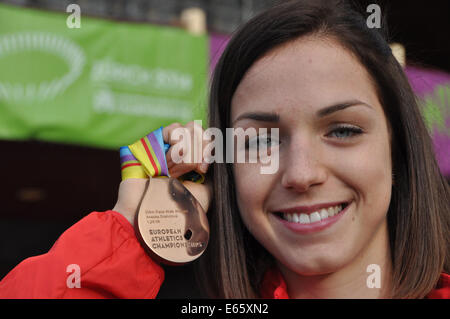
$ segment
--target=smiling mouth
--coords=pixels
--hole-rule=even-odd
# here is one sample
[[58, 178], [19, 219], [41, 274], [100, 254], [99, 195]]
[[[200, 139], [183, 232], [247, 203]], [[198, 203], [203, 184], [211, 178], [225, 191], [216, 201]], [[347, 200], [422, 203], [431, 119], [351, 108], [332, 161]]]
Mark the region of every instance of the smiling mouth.
[[347, 207], [350, 203], [345, 202], [337, 205], [319, 209], [315, 211], [309, 213], [281, 212], [274, 212], [274, 214], [280, 218], [289, 222], [301, 224], [310, 224], [326, 220], [327, 219], [333, 217], [337, 215]]

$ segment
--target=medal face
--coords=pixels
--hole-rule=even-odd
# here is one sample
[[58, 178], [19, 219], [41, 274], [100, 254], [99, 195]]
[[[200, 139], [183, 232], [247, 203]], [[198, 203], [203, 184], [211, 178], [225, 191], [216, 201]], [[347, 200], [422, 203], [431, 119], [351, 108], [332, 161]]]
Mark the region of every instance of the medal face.
[[171, 177], [167, 178], [160, 177], [150, 179], [148, 188], [142, 200], [136, 219], [136, 232], [140, 238], [143, 245], [153, 258], [163, 263], [171, 265], [182, 264], [192, 261], [201, 256], [207, 246], [209, 238], [209, 226], [206, 214], [197, 200], [179, 180]]

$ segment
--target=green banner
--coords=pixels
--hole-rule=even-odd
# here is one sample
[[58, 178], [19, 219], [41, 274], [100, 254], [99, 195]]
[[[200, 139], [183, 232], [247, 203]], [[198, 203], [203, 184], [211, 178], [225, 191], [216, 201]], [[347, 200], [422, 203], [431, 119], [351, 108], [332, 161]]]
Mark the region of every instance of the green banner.
[[35, 139], [107, 148], [115, 148], [129, 144], [162, 125], [177, 121], [182, 123], [200, 118], [206, 123], [206, 102], [208, 67], [208, 36], [194, 36], [179, 28], [108, 21], [84, 17], [81, 6], [80, 28], [69, 28], [67, 22], [70, 14], [50, 12], [4, 5], [0, 5], [0, 139]]

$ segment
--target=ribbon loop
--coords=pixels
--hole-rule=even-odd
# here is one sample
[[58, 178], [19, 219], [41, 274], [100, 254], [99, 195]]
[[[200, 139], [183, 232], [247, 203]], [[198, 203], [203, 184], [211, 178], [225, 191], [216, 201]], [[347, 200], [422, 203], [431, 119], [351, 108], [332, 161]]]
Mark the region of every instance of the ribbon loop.
[[[171, 145], [164, 143], [162, 131], [163, 127], [161, 127], [130, 145], [121, 147], [120, 150], [121, 174], [123, 180], [130, 178], [144, 178], [162, 176], [170, 177], [170, 176], [165, 155]], [[198, 183], [204, 183], [204, 175], [196, 172], [189, 172], [180, 177], [181, 180], [189, 180]]]

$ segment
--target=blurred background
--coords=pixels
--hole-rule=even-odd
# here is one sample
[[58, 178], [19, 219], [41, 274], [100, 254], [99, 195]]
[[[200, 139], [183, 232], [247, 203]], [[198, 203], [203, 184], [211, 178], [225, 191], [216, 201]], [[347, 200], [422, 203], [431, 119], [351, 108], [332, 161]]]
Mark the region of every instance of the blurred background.
[[[0, 146], [1, 152], [0, 221], [0, 279], [23, 259], [47, 252], [62, 232], [90, 212], [108, 210], [114, 206], [120, 181], [120, 169], [118, 147], [129, 144], [158, 127], [175, 121], [182, 122], [206, 117], [207, 92], [210, 75], [229, 37], [238, 27], [256, 14], [282, 1], [263, 0], [26, 0], [0, 1]], [[450, 43], [448, 39], [450, 28], [450, 0], [432, 1], [356, 1], [363, 7], [377, 2], [387, 19], [392, 43], [401, 44], [395, 50], [420, 101], [423, 116], [434, 142], [435, 150], [442, 173], [450, 180]], [[67, 21], [75, 22], [66, 11], [69, 4], [78, 4], [81, 10], [81, 28], [68, 28]], [[171, 296], [177, 297], [169, 283], [162, 290], [172, 291]], [[184, 270], [177, 270], [172, 277], [180, 276]]]

